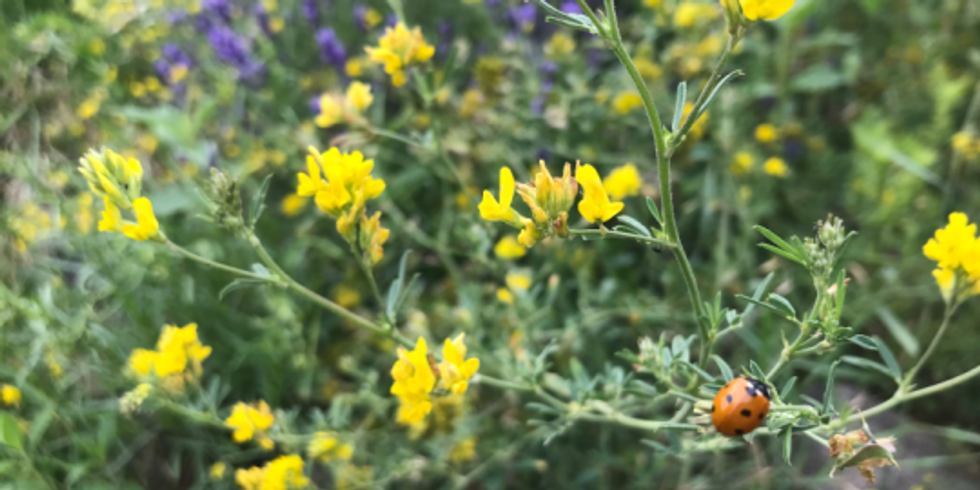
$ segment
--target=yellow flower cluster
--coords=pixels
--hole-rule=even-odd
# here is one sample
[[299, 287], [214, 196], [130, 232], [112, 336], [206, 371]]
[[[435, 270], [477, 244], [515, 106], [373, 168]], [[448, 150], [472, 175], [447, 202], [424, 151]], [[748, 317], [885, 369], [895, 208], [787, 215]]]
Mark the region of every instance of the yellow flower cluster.
[[305, 488], [310, 484], [309, 479], [305, 477], [303, 472], [304, 462], [299, 455], [283, 455], [271, 461], [262, 467], [252, 467], [248, 469], [240, 469], [236, 471], [235, 478], [236, 483], [244, 490], [295, 490]]
[[327, 128], [344, 121], [351, 123], [357, 123], [362, 122], [362, 114], [372, 104], [374, 99], [369, 85], [355, 81], [348, 86], [345, 95], [330, 93], [323, 94], [319, 100], [319, 112], [314, 121], [317, 126]]
[[927, 242], [923, 249], [924, 254], [927, 258], [937, 261], [937, 268], [933, 273], [946, 301], [955, 304], [971, 296], [980, 294], [980, 238], [976, 237], [977, 225], [969, 223], [968, 217], [963, 213], [956, 212], [950, 215], [948, 225], [944, 228], [937, 230], [934, 237]]
[[960, 131], [953, 136], [951, 140], [951, 145], [955, 154], [962, 156], [965, 160], [974, 160], [980, 157], [980, 136], [973, 136], [969, 131]]
[[479, 368], [479, 360], [475, 358], [465, 359], [466, 351], [463, 333], [454, 339], [446, 339], [443, 348], [443, 361], [436, 366], [434, 360], [430, 360], [426, 340], [419, 338], [414, 350], [409, 351], [403, 347], [399, 347], [398, 354], [399, 358], [392, 367], [391, 374], [394, 379], [390, 392], [398, 398], [400, 403], [397, 415], [397, 422], [408, 425], [420, 423], [433, 409], [433, 395], [463, 394], [467, 390], [469, 380]]
[[394, 28], [388, 27], [379, 42], [379, 47], [365, 47], [370, 60], [375, 63], [384, 65], [384, 69], [392, 78], [392, 83], [397, 87], [404, 85], [407, 78], [404, 69], [413, 63], [423, 63], [429, 60], [435, 53], [435, 48], [427, 44], [418, 26], [410, 30], [400, 21]]
[[679, 4], [674, 12], [673, 20], [673, 24], [678, 27], [686, 28], [694, 26], [699, 23], [716, 19], [719, 13], [716, 6], [690, 1], [686, 1]]
[[61, 220], [56, 219], [47, 211], [35, 204], [30, 202], [15, 211], [10, 217], [9, 220], [10, 229], [15, 237], [15, 245], [18, 250], [22, 252], [27, 252], [27, 246], [47, 232], [62, 224]]
[[612, 199], [621, 200], [627, 197], [639, 195], [643, 182], [637, 167], [633, 163], [628, 163], [615, 169], [602, 181], [603, 187]]
[[264, 432], [274, 424], [275, 418], [266, 402], [261, 400], [257, 403], [247, 404], [239, 402], [233, 407], [232, 412], [224, 422], [234, 430], [232, 437], [235, 442], [242, 443], [255, 439], [263, 449], [271, 450], [274, 446], [274, 442]]
[[211, 347], [201, 344], [197, 334], [197, 325], [192, 323], [182, 327], [166, 325], [158, 340], [156, 350], [136, 349], [131, 353], [128, 364], [133, 373], [142, 379], [155, 378], [161, 380], [164, 388], [172, 392], [182, 391], [185, 383], [199, 378], [202, 372], [202, 363], [212, 352]]
[[[298, 185], [296, 194], [301, 197], [313, 197], [319, 210], [337, 220], [336, 226], [338, 231], [352, 246], [359, 245], [370, 265], [376, 264], [383, 256], [383, 246], [389, 235], [389, 230], [380, 226], [380, 211], [368, 218], [365, 209], [366, 201], [376, 198], [385, 190], [385, 182], [372, 176], [374, 160], [365, 160], [361, 152], [341, 153], [336, 147], [322, 153], [310, 146], [307, 161], [307, 173], [298, 173]], [[360, 234], [356, 237], [359, 225]]]
[[640, 95], [634, 92], [622, 92], [615, 97], [612, 102], [614, 110], [621, 115], [626, 115], [634, 110], [643, 106], [643, 101]]
[[10, 385], [4, 384], [0, 386], [0, 400], [2, 400], [3, 404], [7, 406], [18, 406], [23, 398], [21, 392], [17, 387]]
[[[86, 179], [90, 188], [94, 194], [103, 198], [105, 208], [98, 226], [100, 231], [121, 233], [132, 239], [140, 241], [150, 240], [165, 242], [166, 238], [160, 228], [149, 199], [141, 196], [143, 169], [139, 161], [134, 158], [126, 158], [108, 149], [104, 149], [100, 152], [90, 150], [80, 161], [79, 171]], [[123, 220], [120, 209], [131, 211], [136, 218], [136, 222]]]
[[532, 283], [532, 276], [525, 270], [521, 270], [507, 273], [505, 279], [506, 288], [499, 288], [497, 291], [497, 297], [499, 301], [508, 304], [513, 304], [515, 299], [514, 294], [522, 294], [529, 289]]
[[336, 433], [330, 432], [316, 432], [309, 444], [307, 450], [310, 458], [319, 460], [326, 463], [336, 460], [345, 461], [350, 461], [353, 455], [353, 449], [351, 445], [340, 441]]

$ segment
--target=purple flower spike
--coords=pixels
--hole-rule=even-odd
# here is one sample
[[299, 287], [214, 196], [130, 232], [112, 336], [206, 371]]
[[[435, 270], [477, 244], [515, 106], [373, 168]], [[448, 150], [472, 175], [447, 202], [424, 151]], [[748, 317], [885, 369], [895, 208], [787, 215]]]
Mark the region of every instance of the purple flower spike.
[[345, 48], [331, 28], [325, 28], [316, 31], [316, 42], [319, 47], [321, 61], [333, 65], [339, 69], [343, 69], [346, 59], [346, 53]]
[[533, 30], [536, 19], [536, 11], [533, 4], [523, 4], [510, 9], [509, 16], [511, 21], [516, 29], [527, 31]]
[[302, 13], [305, 18], [309, 21], [311, 25], [316, 25], [318, 20], [319, 15], [319, 11], [316, 0], [302, 0]]
[[218, 58], [241, 69], [250, 62], [249, 57], [249, 52], [244, 40], [227, 27], [218, 27], [211, 30], [208, 35], [209, 40]]

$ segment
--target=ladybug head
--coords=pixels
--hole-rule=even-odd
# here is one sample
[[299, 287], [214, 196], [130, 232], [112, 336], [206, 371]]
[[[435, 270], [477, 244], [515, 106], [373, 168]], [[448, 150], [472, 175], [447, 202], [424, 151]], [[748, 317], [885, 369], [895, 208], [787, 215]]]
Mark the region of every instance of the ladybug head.
[[756, 379], [749, 377], [745, 377], [749, 385], [745, 388], [750, 396], [756, 396], [756, 394], [760, 394], [766, 398], [766, 399], [771, 400], [771, 394], [769, 388], [767, 384]]

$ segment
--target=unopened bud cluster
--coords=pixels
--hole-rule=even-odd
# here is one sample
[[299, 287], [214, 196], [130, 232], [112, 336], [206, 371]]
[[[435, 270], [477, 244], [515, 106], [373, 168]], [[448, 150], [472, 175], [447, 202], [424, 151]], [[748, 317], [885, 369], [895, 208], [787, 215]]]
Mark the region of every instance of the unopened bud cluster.
[[826, 284], [841, 251], [847, 239], [847, 235], [843, 225], [843, 221], [829, 214], [826, 221], [817, 221], [815, 228], [816, 238], [804, 238], [804, 245], [810, 270], [816, 280], [821, 284]]
[[216, 168], [212, 168], [210, 177], [205, 188], [206, 193], [211, 202], [211, 217], [215, 223], [224, 228], [236, 232], [241, 230], [244, 222], [242, 216], [242, 204], [239, 184], [235, 178]]

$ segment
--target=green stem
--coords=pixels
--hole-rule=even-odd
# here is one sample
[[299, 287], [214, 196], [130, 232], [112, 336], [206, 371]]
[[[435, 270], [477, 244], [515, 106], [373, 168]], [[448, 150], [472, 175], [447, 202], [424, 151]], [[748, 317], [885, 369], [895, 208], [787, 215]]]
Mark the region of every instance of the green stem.
[[366, 130], [373, 135], [380, 136], [404, 143], [411, 146], [420, 147], [424, 146], [421, 143], [410, 138], [394, 132], [370, 126]]
[[508, 381], [482, 374], [478, 374], [473, 378], [473, 382], [479, 384], [483, 384], [503, 389], [525, 392], [534, 391], [533, 387]]
[[570, 235], [575, 236], [604, 237], [634, 240], [669, 249], [674, 249], [676, 246], [672, 243], [652, 237], [621, 232], [613, 230], [591, 229], [573, 229], [569, 231]]
[[183, 248], [171, 241], [167, 240], [166, 245], [172, 250], [183, 255], [188, 258], [214, 268], [250, 279], [261, 280], [273, 283], [281, 283], [278, 279], [274, 277], [260, 275], [241, 269], [216, 262], [193, 253]]
[[700, 113], [707, 100], [708, 95], [714, 90], [721, 77], [722, 71], [735, 47], [740, 39], [740, 34], [731, 34], [725, 48], [720, 57], [707, 83], [699, 94], [695, 102], [692, 110], [673, 139], [668, 152], [668, 157], [672, 156], [675, 151], [683, 144], [684, 138], [690, 131], [697, 119], [695, 116]]
[[902, 390], [906, 389], [911, 386], [915, 376], [924, 365], [933, 353], [947, 329], [950, 323], [950, 319], [956, 310], [956, 305], [949, 302], [946, 307], [942, 323], [924, 354], [920, 358], [914, 367], [907, 372], [900, 386]]
[[767, 374], [767, 378], [771, 381], [795, 356], [802, 345], [804, 344], [809, 333], [809, 327], [805, 324], [801, 324], [799, 335], [791, 345], [783, 349], [780, 358]]

